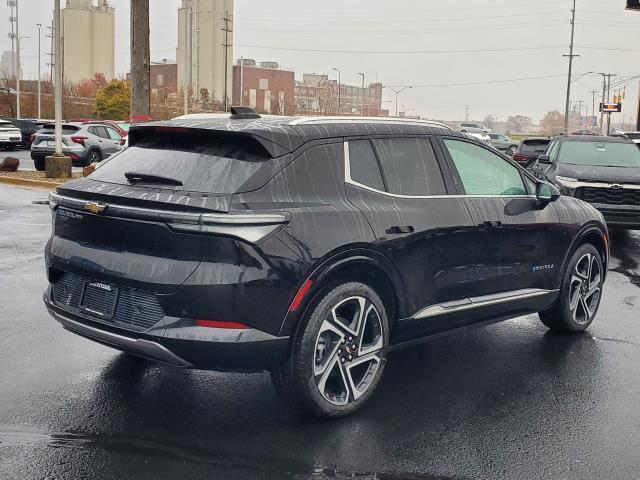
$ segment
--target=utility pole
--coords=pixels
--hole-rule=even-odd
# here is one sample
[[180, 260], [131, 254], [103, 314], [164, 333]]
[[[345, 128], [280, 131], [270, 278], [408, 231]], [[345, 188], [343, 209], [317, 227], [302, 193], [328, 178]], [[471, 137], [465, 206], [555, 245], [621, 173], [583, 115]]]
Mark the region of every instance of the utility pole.
[[192, 18], [191, 9], [185, 2], [184, 7], [185, 50], [184, 51], [185, 59], [183, 80], [184, 112], [186, 116], [189, 112], [189, 92], [191, 83], [192, 65], [191, 61], [192, 51]]
[[231, 45], [229, 42], [229, 33], [233, 33], [230, 27], [231, 18], [229, 18], [229, 13], [227, 10], [223, 19], [225, 25], [223, 29], [225, 37], [224, 46], [225, 50], [224, 63], [225, 61], [224, 70], [224, 104], [225, 112], [228, 112], [228, 59], [228, 52]]
[[60, 59], [62, 48], [61, 25], [60, 0], [55, 0], [54, 21], [55, 43], [55, 89], [55, 150], [54, 157], [63, 157], [62, 150], [62, 63]]
[[468, 122], [469, 120], [469, 110], [470, 106], [468, 104], [466, 105], [465, 106], [465, 122]]
[[[592, 96], [592, 111], [591, 120], [593, 123], [593, 119], [595, 118], [595, 94], [599, 91], [597, 90], [591, 90]], [[594, 127], [595, 129], [595, 125], [591, 125]]]
[[[607, 92], [607, 102], [610, 102], [611, 79], [612, 75], [614, 77], [618, 75], [609, 73], [607, 75], [607, 88], [606, 86]], [[607, 137], [610, 133], [610, 126], [611, 112], [607, 112]]]
[[340, 116], [341, 108], [341, 70], [338, 69], [334, 67], [333, 70], [337, 72], [338, 72], [338, 107], [337, 116]]
[[573, 58], [580, 55], [574, 55], [574, 44], [575, 22], [576, 4], [576, 0], [573, 0], [572, 16], [571, 23], [571, 34], [570, 51], [569, 55], [562, 55], [565, 57], [569, 57], [569, 66], [567, 84], [567, 90], [565, 112], [564, 127], [565, 133], [568, 133], [569, 117], [569, 108], [571, 92], [572, 72], [572, 68]]
[[39, 119], [43, 118], [41, 116], [41, 32], [42, 24], [37, 24], [38, 32], [38, 67], [37, 72], [38, 70], [37, 89], [37, 100], [38, 104], [37, 117]]
[[16, 18], [14, 10], [16, 8], [16, 4], [17, 0], [7, 0], [7, 4], [10, 8], [10, 15], [9, 20], [11, 24], [11, 32], [9, 36], [11, 40], [11, 62], [12, 76], [16, 78], [15, 44], [15, 40], [16, 36], [15, 31], [15, 26]]
[[49, 68], [49, 82], [53, 83], [54, 79], [54, 70], [53, 72], [54, 66], [54, 24], [53, 19], [51, 25], [47, 27], [49, 30], [49, 34], [45, 35], [45, 37], [50, 38], [50, 50], [47, 54], [49, 57], [49, 61], [47, 64]]
[[141, 121], [148, 121], [150, 118], [150, 54], [149, 31], [149, 0], [131, 0], [131, 15], [130, 24], [131, 40], [130, 47], [131, 55], [131, 99], [130, 118], [132, 122]]
[[360, 111], [360, 115], [363, 116], [364, 116], [365, 93], [365, 74], [363, 73], [358, 73], [358, 75], [362, 76], [362, 102]]

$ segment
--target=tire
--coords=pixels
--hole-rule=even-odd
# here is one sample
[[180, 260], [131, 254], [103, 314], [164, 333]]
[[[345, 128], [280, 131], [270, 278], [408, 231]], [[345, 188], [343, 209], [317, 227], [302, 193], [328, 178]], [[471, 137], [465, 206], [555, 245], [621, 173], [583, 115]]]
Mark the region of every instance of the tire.
[[600, 253], [592, 244], [584, 244], [577, 249], [571, 258], [564, 276], [558, 299], [550, 309], [539, 313], [542, 323], [554, 332], [578, 332], [586, 330], [593, 321], [597, 313], [602, 295], [604, 276], [602, 258]]
[[97, 163], [101, 161], [102, 161], [102, 157], [101, 153], [97, 150], [92, 150], [88, 155], [86, 160], [83, 162], [83, 166], [87, 166], [93, 163]]
[[[289, 353], [283, 363], [270, 373], [276, 389], [290, 405], [299, 410], [322, 418], [338, 418], [354, 413], [367, 401], [379, 383], [385, 367], [389, 341], [389, 324], [385, 308], [380, 298], [372, 288], [364, 284], [352, 282], [343, 284], [321, 291], [304, 314], [298, 331], [293, 338]], [[347, 326], [348, 318], [353, 318]]]
[[38, 171], [45, 171], [46, 167], [46, 159], [44, 158], [33, 159], [35, 168]]

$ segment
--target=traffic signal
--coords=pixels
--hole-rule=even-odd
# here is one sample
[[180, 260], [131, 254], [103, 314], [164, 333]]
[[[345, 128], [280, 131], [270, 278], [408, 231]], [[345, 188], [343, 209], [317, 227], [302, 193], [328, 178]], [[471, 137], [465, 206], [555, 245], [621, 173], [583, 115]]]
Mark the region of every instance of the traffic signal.
[[640, 11], [640, 0], [627, 0], [627, 9]]

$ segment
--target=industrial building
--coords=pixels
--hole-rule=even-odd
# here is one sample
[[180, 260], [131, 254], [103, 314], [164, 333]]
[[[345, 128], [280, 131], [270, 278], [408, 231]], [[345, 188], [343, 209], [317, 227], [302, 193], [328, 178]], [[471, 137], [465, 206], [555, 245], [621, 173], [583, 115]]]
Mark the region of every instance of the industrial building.
[[293, 71], [282, 69], [277, 62], [262, 62], [258, 64], [253, 59], [239, 59], [233, 69], [233, 104], [238, 105], [248, 106], [260, 113], [280, 115], [293, 115], [295, 111], [294, 90], [295, 80]]
[[182, 0], [182, 5], [179, 9], [178, 22], [178, 43], [177, 56], [179, 85], [184, 85], [185, 74], [189, 75], [188, 81], [193, 98], [200, 99], [204, 88], [213, 102], [221, 105], [225, 105], [225, 87], [227, 103], [231, 103], [232, 95], [233, 47], [233, 19], [234, 5], [233, 0]]
[[108, 81], [113, 79], [115, 72], [115, 9], [109, 5], [108, 0], [99, 0], [97, 5], [93, 5], [92, 0], [67, 0], [65, 8], [61, 10], [61, 16], [63, 43], [63, 68], [65, 81], [77, 82], [84, 79], [90, 78], [96, 73], [103, 73]]

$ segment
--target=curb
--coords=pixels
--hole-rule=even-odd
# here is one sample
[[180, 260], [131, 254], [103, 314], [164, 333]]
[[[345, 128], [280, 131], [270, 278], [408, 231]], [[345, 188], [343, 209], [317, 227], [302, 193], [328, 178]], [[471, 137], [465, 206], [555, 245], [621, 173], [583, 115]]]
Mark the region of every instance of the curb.
[[5, 184], [17, 186], [29, 187], [50, 190], [52, 190], [61, 184], [40, 180], [36, 180], [11, 177], [0, 176], [0, 184]]

